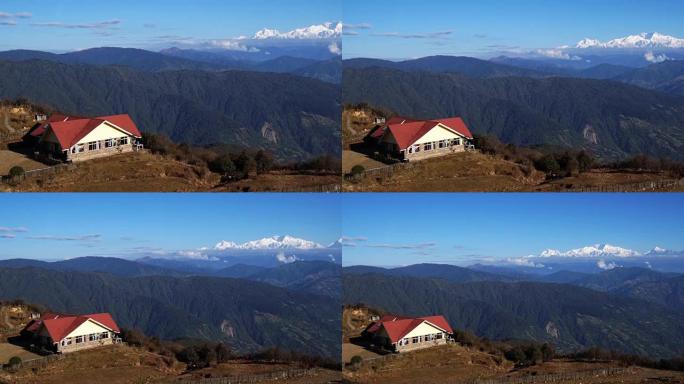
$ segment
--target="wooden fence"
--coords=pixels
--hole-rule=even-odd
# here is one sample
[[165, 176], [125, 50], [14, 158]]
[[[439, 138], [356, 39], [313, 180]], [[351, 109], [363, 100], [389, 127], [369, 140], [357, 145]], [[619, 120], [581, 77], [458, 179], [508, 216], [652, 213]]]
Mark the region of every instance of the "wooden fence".
[[304, 193], [310, 192], [323, 193], [336, 193], [341, 192], [341, 184], [329, 184], [325, 185], [318, 185], [307, 187], [278, 188], [267, 192], [284, 192], [299, 193], [297, 192]]
[[632, 183], [597, 186], [574, 188], [567, 190], [571, 192], [638, 192], [661, 191], [684, 186], [684, 179], [664, 179], [662, 180], [657, 180]]
[[267, 381], [278, 381], [315, 376], [319, 369], [290, 369], [290, 370], [244, 375], [238, 375], [226, 377], [214, 378], [187, 379], [179, 381], [180, 383], [193, 384], [249, 384]]
[[9, 176], [0, 176], [0, 182], [5, 183], [10, 183], [14, 181], [24, 181], [22, 180], [38, 177], [45, 175], [52, 175], [67, 170], [71, 170], [75, 169], [76, 165], [72, 163], [60, 163], [55, 165], [43, 168], [33, 170], [25, 171], [23, 176], [22, 176], [17, 179], [13, 179]]
[[344, 175], [344, 181], [358, 181], [364, 178], [369, 177], [378, 177], [387, 178], [393, 176], [394, 172], [400, 170], [409, 169], [414, 167], [416, 163], [406, 162], [398, 163], [381, 167], [367, 169], [360, 173], [354, 174], [349, 173]]
[[28, 360], [24, 360], [18, 367], [14, 367], [8, 364], [0, 364], [0, 369], [9, 370], [15, 368], [29, 368], [40, 367], [44, 368], [49, 364], [53, 362], [65, 359], [69, 355], [61, 354], [52, 354], [45, 356], [36, 358]]
[[541, 374], [530, 376], [510, 378], [477, 379], [462, 381], [453, 381], [454, 384], [535, 384], [568, 383], [578, 383], [587, 382], [588, 379], [595, 378], [605, 378], [624, 374], [630, 371], [625, 368], [606, 368], [584, 371], [559, 373], [553, 374]]

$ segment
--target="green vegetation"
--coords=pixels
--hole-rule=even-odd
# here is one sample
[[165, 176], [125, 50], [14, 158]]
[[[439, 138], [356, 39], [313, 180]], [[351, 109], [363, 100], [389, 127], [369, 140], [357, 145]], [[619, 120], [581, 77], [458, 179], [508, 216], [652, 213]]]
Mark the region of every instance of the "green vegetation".
[[462, 116], [475, 135], [494, 135], [504, 142], [526, 147], [543, 145], [590, 152], [602, 162], [621, 160], [639, 154], [658, 158], [663, 157], [684, 162], [684, 153], [681, 149], [684, 141], [684, 100], [674, 96], [612, 81], [554, 77], [548, 78], [507, 77], [475, 78], [455, 73], [436, 73], [379, 68], [352, 69], [345, 65], [343, 88], [343, 102], [352, 104], [362, 102], [417, 118], [432, 118], [446, 116]]
[[684, 356], [667, 359], [654, 359], [647, 357], [606, 350], [598, 347], [593, 347], [582, 351], [564, 356], [565, 357], [579, 360], [596, 361], [603, 361], [608, 360], [620, 362], [623, 366], [639, 366], [656, 369], [684, 371]]
[[340, 352], [340, 301], [324, 296], [299, 292], [262, 283], [241, 279], [202, 277], [145, 276], [128, 278], [93, 272], [56, 271], [37, 268], [0, 268], [0, 299], [21, 298], [30, 302], [47, 305], [54, 311], [68, 313], [110, 312], [121, 327], [141, 329], [146, 334], [163, 339], [188, 338], [228, 343], [231, 349], [240, 353], [253, 352], [276, 345], [303, 353], [322, 356], [337, 356]]
[[155, 153], [171, 157], [178, 161], [193, 165], [221, 175], [224, 182], [237, 181], [279, 170], [292, 171], [307, 171], [325, 173], [338, 173], [341, 168], [339, 159], [332, 156], [325, 155], [301, 162], [291, 163], [277, 163], [270, 152], [262, 149], [256, 150], [239, 150], [226, 146], [210, 146], [204, 147], [190, 146], [186, 144], [177, 144], [163, 134], [145, 133], [143, 137], [143, 143], [147, 149]]
[[[397, 313], [413, 316], [435, 313], [442, 314], [453, 324], [487, 338], [496, 340], [515, 339], [530, 340], [541, 343], [552, 343], [562, 354], [594, 346], [642, 355], [667, 358], [684, 354], [684, 330], [681, 326], [681, 312], [639, 299], [624, 297], [571, 285], [530, 282], [513, 283], [490, 281], [464, 283], [448, 282], [443, 280], [402, 276], [385, 276], [377, 273], [369, 274], [354, 274], [345, 269], [343, 276], [343, 303], [350, 304], [362, 302], [373, 307], [382, 308], [390, 313]], [[650, 326], [644, 326], [647, 321]]]
[[[227, 144], [240, 148], [262, 148], [271, 152], [279, 160], [300, 161], [327, 154], [339, 156], [341, 150], [339, 141], [340, 121], [340, 86], [313, 79], [285, 74], [234, 71], [212, 72], [196, 70], [148, 72], [121, 67], [84, 65], [33, 60], [20, 62], [0, 61], [0, 72], [4, 74], [0, 80], [0, 98], [23, 97], [37, 103], [47, 104], [62, 112], [79, 115], [94, 116], [117, 113], [129, 113], [142, 132], [167, 134], [174, 142], [200, 146]], [[262, 133], [266, 128], [276, 136]]]

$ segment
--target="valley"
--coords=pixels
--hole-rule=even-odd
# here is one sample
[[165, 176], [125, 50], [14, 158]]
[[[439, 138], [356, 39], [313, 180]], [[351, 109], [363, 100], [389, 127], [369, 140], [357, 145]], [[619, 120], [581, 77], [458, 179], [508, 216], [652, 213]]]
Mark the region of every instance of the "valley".
[[[558, 171], [553, 175], [548, 175], [535, 164], [545, 153], [562, 154], [562, 149], [516, 147], [510, 144], [504, 145], [493, 139], [494, 144], [475, 145], [478, 150], [427, 159], [407, 164], [398, 164], [382, 160], [376, 150], [362, 141], [377, 125], [374, 120], [384, 118], [392, 113], [363, 104], [344, 108], [343, 114], [343, 146], [342, 165], [345, 178], [343, 185], [345, 191], [354, 192], [522, 192], [675, 192], [684, 190], [681, 170], [675, 169], [637, 168], [643, 165], [629, 167], [625, 165], [613, 166], [594, 160], [591, 169], [582, 170], [574, 169], [564, 176]], [[362, 167], [364, 173], [359, 177], [354, 177], [351, 170], [356, 166]]]

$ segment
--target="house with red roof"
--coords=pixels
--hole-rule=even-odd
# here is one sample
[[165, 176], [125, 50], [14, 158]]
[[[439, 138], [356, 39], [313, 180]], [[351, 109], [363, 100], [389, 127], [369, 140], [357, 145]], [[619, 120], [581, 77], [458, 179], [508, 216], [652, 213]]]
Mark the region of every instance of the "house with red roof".
[[369, 134], [365, 141], [376, 144], [382, 152], [391, 157], [404, 161], [414, 161], [463, 151], [471, 147], [472, 135], [464, 121], [459, 117], [446, 118], [430, 120], [417, 120], [399, 116], [395, 116], [373, 130]]
[[38, 318], [30, 321], [22, 332], [23, 336], [28, 338], [35, 344], [55, 353], [64, 353], [93, 348], [120, 342], [119, 334], [121, 332], [117, 324], [109, 313], [99, 313], [83, 315], [67, 315], [51, 313], [47, 313]]
[[400, 353], [413, 350], [427, 348], [439, 345], [446, 344], [451, 338], [453, 331], [446, 319], [441, 315], [422, 317], [407, 317], [391, 315], [384, 315], [378, 320], [370, 324], [364, 332], [364, 336], [370, 339], [373, 344], [379, 347]]
[[25, 138], [28, 142], [34, 143], [38, 155], [50, 159], [68, 162], [75, 162], [122, 153], [134, 151], [141, 148], [140, 142], [141, 134], [138, 128], [129, 115], [125, 114], [97, 117], [93, 118], [77, 116], [72, 116], [55, 113], [30, 131]]

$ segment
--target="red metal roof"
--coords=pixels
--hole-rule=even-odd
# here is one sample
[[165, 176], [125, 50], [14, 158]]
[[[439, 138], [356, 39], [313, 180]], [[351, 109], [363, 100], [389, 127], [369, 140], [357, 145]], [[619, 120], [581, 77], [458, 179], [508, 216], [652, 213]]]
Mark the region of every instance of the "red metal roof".
[[125, 114], [106, 116], [91, 118], [71, 117], [58, 114], [53, 114], [47, 122], [35, 129], [30, 134], [36, 137], [42, 136], [49, 128], [53, 131], [63, 149], [67, 149], [71, 147], [95, 129], [99, 125], [106, 121], [122, 129], [137, 138], [141, 138], [141, 133], [129, 115]]
[[367, 332], [373, 334], [384, 328], [393, 343], [397, 342], [421, 324], [426, 321], [431, 324], [446, 331], [448, 333], [453, 333], [453, 331], [444, 317], [440, 315], [414, 318], [390, 315], [386, 315], [367, 328]]
[[30, 132], [28, 133], [34, 137], [39, 137], [43, 135], [47, 128], [50, 123], [62, 122], [64, 121], [73, 120], [86, 119], [84, 117], [76, 116], [69, 116], [59, 113], [52, 113], [49, 118]]
[[387, 123], [387, 128], [391, 133], [395, 139], [400, 149], [406, 149], [432, 129], [439, 124], [443, 125], [463, 136], [469, 139], [473, 139], [472, 134], [462, 119], [458, 117], [430, 120], [414, 120], [401, 117], [393, 117]]
[[54, 342], [59, 342], [79, 326], [89, 320], [89, 319], [101, 324], [116, 333], [120, 333], [120, 329], [109, 313], [98, 313], [94, 314], [82, 315], [74, 316], [70, 315], [48, 314], [42, 315], [40, 319], [32, 321], [24, 330], [34, 333], [38, 331], [43, 324]]

